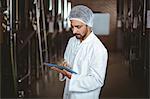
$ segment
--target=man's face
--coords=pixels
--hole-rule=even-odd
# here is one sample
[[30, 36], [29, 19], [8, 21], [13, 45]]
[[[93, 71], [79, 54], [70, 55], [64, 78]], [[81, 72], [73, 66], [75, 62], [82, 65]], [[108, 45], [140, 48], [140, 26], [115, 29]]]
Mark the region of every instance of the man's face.
[[85, 39], [88, 35], [88, 26], [81, 22], [77, 20], [71, 20], [71, 26], [73, 34], [74, 36], [75, 34], [76, 38], [81, 40], [81, 41]]

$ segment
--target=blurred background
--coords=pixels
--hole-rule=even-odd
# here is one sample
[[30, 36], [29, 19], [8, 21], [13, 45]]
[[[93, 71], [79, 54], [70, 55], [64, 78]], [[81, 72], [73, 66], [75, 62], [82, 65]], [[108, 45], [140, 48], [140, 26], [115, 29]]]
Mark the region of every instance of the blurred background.
[[105, 82], [100, 95], [101, 99], [140, 98], [144, 98], [149, 99], [150, 90], [149, 87], [149, 73], [150, 61], [149, 63], [150, 52], [149, 54], [150, 49], [149, 45], [150, 45], [150, 0], [0, 0], [0, 74], [0, 98], [38, 98], [61, 99], [63, 94], [64, 82], [60, 82], [58, 79], [58, 73], [51, 70], [47, 67], [42, 64], [46, 62], [59, 64], [63, 59], [63, 54], [68, 40], [72, 35], [69, 22], [68, 17], [67, 17], [72, 7], [76, 5], [81, 4], [85, 5], [92, 9], [94, 13], [94, 26], [93, 31], [108, 49], [109, 55], [108, 63]]

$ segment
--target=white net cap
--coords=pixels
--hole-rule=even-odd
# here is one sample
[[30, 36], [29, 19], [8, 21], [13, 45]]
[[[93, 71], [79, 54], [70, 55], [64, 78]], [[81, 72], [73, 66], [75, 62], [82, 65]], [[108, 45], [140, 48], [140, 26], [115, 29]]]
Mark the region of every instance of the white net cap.
[[72, 20], [77, 20], [82, 22], [90, 27], [94, 26], [93, 25], [93, 21], [94, 15], [91, 9], [83, 5], [78, 5], [74, 7], [73, 7], [71, 11], [70, 12], [69, 19]]

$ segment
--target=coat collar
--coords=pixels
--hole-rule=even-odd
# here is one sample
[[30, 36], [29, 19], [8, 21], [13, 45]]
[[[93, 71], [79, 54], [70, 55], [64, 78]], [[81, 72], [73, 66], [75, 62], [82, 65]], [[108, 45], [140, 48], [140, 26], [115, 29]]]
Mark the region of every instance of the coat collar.
[[91, 41], [94, 36], [94, 34], [95, 33], [91, 32], [86, 39], [81, 42], [83, 43], [87, 43], [87, 42]]

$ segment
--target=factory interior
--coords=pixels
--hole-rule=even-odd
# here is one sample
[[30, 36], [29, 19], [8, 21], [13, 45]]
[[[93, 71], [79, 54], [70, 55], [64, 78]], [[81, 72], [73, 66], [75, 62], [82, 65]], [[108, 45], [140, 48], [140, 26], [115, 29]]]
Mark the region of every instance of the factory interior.
[[150, 0], [0, 0], [0, 99], [13, 98], [29, 98], [52, 99], [63, 99], [63, 94], [65, 82], [63, 81], [59, 81], [58, 77], [59, 73], [50, 69], [48, 66], [43, 65], [44, 62], [59, 64], [63, 61], [64, 53], [69, 38], [73, 36], [71, 29], [70, 23], [68, 17], [69, 13], [74, 6], [79, 5], [85, 5], [92, 9], [95, 16], [93, 30], [94, 32], [108, 50], [108, 61], [104, 86], [102, 88], [99, 97], [101, 99], [137, 99], [149, 99], [150, 93], [149, 79], [150, 61]]

